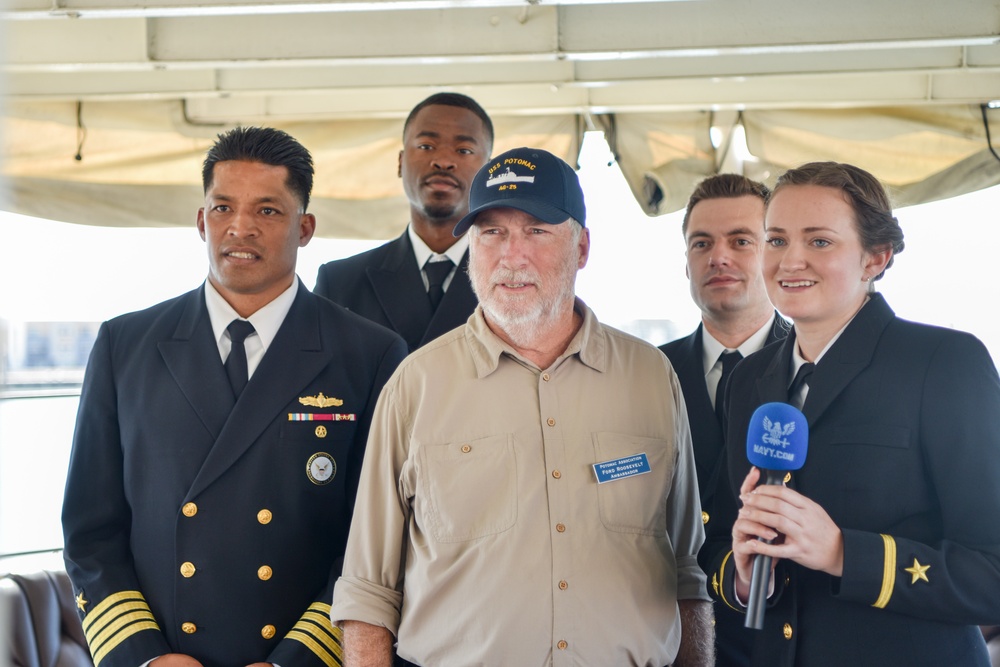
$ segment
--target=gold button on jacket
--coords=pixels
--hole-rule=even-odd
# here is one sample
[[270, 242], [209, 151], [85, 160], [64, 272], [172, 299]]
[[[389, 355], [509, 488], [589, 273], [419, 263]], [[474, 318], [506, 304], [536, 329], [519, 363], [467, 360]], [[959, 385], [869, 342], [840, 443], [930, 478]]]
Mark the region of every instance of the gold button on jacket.
[[192, 502], [187, 502], [182, 508], [182, 513], [187, 517], [192, 517], [196, 515], [198, 511], [198, 508], [196, 504]]
[[195, 566], [190, 562], [184, 562], [180, 567], [180, 573], [186, 578], [190, 578], [195, 574], [196, 570]]
[[260, 580], [265, 581], [269, 580], [272, 576], [273, 573], [271, 567], [264, 565], [259, 568], [257, 573]]

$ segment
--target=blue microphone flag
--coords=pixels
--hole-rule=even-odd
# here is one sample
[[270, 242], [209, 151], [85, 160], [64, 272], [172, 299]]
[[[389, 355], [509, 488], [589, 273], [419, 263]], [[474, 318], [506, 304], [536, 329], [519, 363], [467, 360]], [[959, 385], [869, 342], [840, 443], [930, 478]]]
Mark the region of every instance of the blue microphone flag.
[[783, 471], [798, 470], [804, 465], [808, 447], [808, 423], [802, 412], [789, 404], [778, 402], [771, 402], [760, 406], [754, 413], [751, 419], [747, 435], [747, 457], [751, 464], [761, 469]]

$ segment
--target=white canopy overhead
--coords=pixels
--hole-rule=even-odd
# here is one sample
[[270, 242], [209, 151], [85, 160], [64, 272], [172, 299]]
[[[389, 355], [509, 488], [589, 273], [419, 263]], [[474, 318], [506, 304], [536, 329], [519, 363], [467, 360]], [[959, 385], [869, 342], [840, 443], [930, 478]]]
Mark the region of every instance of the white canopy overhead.
[[190, 224], [203, 154], [217, 132], [236, 124], [268, 124], [286, 129], [312, 150], [317, 161], [316, 212], [327, 236], [383, 238], [399, 232], [407, 213], [395, 167], [403, 117], [416, 102], [435, 91], [453, 90], [474, 96], [497, 123], [497, 152], [516, 145], [539, 145], [574, 161], [584, 128], [604, 129], [637, 198], [650, 215], [681, 208], [694, 181], [731, 165], [708, 134], [714, 124], [726, 133], [738, 121], [756, 158], [744, 166], [748, 174], [771, 179], [784, 168], [812, 159], [847, 160], [871, 170], [896, 190], [898, 204], [928, 201], [1000, 183], [1000, 161], [988, 150], [987, 131], [1000, 135], [1000, 109], [981, 111], [980, 105], [1000, 97], [1000, 3], [995, 0], [921, 0], [810, 2], [799, 0], [649, 0], [626, 3], [603, 0], [389, 0], [308, 2], [283, 0], [65, 0], [9, 0], [0, 18], [5, 33], [2, 71], [6, 78], [2, 157], [10, 188], [4, 209], [88, 224], [149, 225]]

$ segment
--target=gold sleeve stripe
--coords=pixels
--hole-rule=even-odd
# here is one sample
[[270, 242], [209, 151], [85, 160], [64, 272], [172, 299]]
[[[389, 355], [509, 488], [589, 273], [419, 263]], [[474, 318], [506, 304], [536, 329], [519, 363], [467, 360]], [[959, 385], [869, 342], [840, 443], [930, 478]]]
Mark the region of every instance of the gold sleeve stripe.
[[328, 617], [330, 613], [331, 609], [331, 605], [326, 603], [316, 602], [310, 605], [309, 610], [318, 612], [327, 616]]
[[113, 628], [120, 628], [122, 624], [138, 614], [153, 618], [151, 610], [145, 602], [131, 602], [120, 604], [104, 614], [93, 624], [84, 630], [87, 640], [91, 645], [99, 642], [101, 637], [105, 637]]
[[108, 645], [116, 646], [126, 639], [142, 629], [133, 627], [140, 623], [151, 623], [154, 629], [158, 630], [155, 619], [149, 610], [136, 611], [120, 616], [112, 623], [107, 626], [100, 632], [92, 636], [88, 636], [88, 643], [94, 653], [98, 652]]
[[727, 606], [740, 613], [745, 613], [745, 609], [741, 606], [732, 602], [727, 598], [726, 593], [727, 587], [724, 578], [725, 571], [727, 563], [734, 553], [730, 550], [724, 558], [718, 572], [719, 584], [719, 593], [720, 597]]
[[884, 558], [884, 565], [882, 586], [880, 594], [878, 598], [872, 606], [880, 609], [886, 607], [890, 600], [894, 589], [896, 570], [896, 546], [893, 536], [882, 534], [885, 549]]
[[122, 632], [117, 635], [98, 650], [93, 653], [95, 667], [99, 667], [103, 658], [123, 641], [129, 637], [141, 631], [148, 630], [152, 630], [159, 631], [159, 627], [155, 621], [149, 620], [130, 625]]
[[310, 618], [310, 613], [308, 612], [293, 628], [294, 631], [310, 635], [324, 646], [328, 652], [340, 657], [342, 653], [342, 631], [338, 628], [334, 628], [327, 618], [316, 619]]
[[332, 625], [328, 615], [319, 613], [312, 611], [307, 611], [302, 617], [299, 622], [299, 624], [303, 624], [307, 622], [311, 622], [320, 628], [328, 634], [332, 635], [335, 629]]
[[124, 601], [139, 601], [145, 604], [144, 598], [140, 591], [135, 590], [133, 591], [124, 591], [110, 595], [95, 606], [87, 614], [82, 624], [85, 632], [90, 625], [96, 621], [96, 619], [111, 607]]
[[329, 667], [341, 667], [343, 663], [343, 659], [342, 655], [339, 651], [335, 654], [327, 650], [311, 636], [298, 630], [299, 624], [285, 636], [286, 638], [298, 641], [307, 647]]
[[310, 606], [287, 636], [305, 644], [324, 661], [330, 659], [335, 660], [337, 664], [341, 664], [343, 659], [342, 638], [342, 631], [332, 625], [329, 617], [330, 605], [322, 603], [315, 603]]

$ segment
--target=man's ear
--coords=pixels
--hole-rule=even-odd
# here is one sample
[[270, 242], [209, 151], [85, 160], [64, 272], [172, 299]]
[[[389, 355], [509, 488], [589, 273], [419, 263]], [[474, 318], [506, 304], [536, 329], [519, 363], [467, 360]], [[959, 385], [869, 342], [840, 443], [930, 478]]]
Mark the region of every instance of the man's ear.
[[316, 220], [314, 215], [309, 213], [305, 213], [301, 215], [300, 222], [299, 247], [305, 247], [311, 240], [315, 232], [316, 226]]
[[205, 225], [204, 208], [199, 208], [197, 216], [196, 226], [199, 232], [200, 237], [204, 241], [206, 240]]

